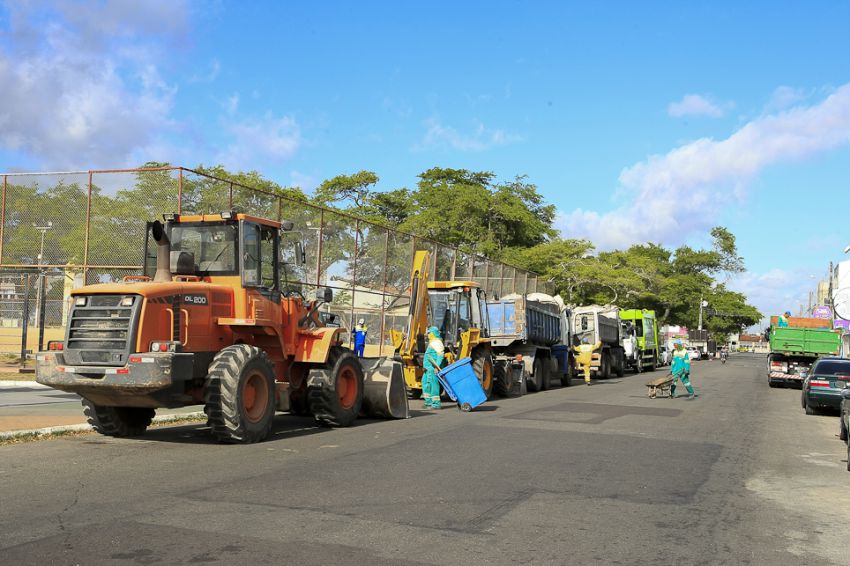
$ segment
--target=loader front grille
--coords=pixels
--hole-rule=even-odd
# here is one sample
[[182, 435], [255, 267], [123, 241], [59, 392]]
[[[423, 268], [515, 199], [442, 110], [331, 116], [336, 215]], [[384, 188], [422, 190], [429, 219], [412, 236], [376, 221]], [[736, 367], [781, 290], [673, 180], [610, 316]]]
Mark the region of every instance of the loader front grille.
[[90, 295], [85, 297], [86, 304], [72, 307], [68, 322], [65, 345], [65, 361], [70, 365], [98, 365], [121, 366], [125, 365], [133, 348], [137, 322], [142, 300], [140, 295]]

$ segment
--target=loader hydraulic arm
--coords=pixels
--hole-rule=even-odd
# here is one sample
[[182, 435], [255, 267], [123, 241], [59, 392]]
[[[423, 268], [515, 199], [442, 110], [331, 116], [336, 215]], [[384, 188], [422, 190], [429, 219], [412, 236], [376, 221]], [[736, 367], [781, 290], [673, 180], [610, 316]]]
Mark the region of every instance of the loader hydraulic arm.
[[430, 269], [430, 253], [426, 251], [419, 251], [415, 252], [411, 281], [411, 292], [408, 322], [408, 327], [403, 335], [396, 331], [392, 333], [393, 343], [401, 358], [406, 361], [412, 360], [415, 354], [418, 336], [426, 332], [428, 324], [428, 309], [429, 305], [428, 284]]

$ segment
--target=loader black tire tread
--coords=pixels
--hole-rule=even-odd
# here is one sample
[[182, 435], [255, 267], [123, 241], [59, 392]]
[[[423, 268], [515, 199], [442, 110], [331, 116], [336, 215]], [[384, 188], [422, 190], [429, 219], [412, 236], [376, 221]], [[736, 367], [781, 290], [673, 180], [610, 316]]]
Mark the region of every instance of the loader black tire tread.
[[[224, 348], [216, 354], [209, 368], [204, 394], [205, 408], [212, 434], [221, 443], [254, 443], [265, 439], [271, 431], [275, 412], [275, 381], [273, 365], [265, 352], [256, 347], [245, 344], [236, 344]], [[256, 369], [262, 374], [269, 389], [269, 398], [261, 419], [256, 422], [249, 421], [242, 408], [241, 390], [243, 378], [247, 378], [250, 371]]]
[[[491, 357], [487, 349], [477, 348], [472, 353], [472, 364], [473, 370], [481, 383], [486, 397], [489, 400], [492, 396], [494, 388], [495, 376], [494, 365]], [[490, 377], [489, 384], [485, 384], [484, 374], [489, 364], [489, 373]]]
[[89, 425], [97, 432], [103, 435], [117, 437], [125, 437], [142, 435], [150, 425], [155, 414], [155, 410], [151, 408], [100, 406], [84, 398], [81, 401]]
[[[324, 380], [308, 381], [307, 398], [310, 411], [318, 422], [325, 426], [334, 427], [346, 427], [351, 425], [360, 413], [364, 394], [364, 373], [358, 358], [351, 351], [341, 347], [333, 346], [330, 351], [324, 368], [329, 375], [332, 382], [328, 383]], [[353, 405], [348, 408], [342, 407], [336, 388], [336, 379], [341, 371], [347, 366], [352, 368], [355, 373], [358, 384], [358, 389]]]

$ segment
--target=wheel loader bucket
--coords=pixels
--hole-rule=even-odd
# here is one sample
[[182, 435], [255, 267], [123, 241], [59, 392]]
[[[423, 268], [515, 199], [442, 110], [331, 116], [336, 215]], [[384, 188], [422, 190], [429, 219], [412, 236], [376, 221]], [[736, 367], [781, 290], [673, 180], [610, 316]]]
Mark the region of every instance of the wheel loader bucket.
[[400, 419], [409, 418], [409, 411], [407, 394], [402, 367], [400, 362], [381, 357], [382, 358], [365, 358], [360, 360], [364, 371], [364, 395], [361, 413], [367, 417], [392, 418]]

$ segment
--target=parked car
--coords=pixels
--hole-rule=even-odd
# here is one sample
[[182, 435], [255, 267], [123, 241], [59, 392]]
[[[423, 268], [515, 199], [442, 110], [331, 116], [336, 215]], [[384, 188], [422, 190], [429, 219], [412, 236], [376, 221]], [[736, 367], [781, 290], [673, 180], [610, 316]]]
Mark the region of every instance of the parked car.
[[664, 366], [670, 365], [671, 361], [671, 353], [667, 346], [662, 346], [660, 351], [659, 358], [659, 365]]
[[850, 471], [850, 440], [848, 440], [848, 430], [850, 430], [850, 388], [847, 387], [841, 390], [841, 394], [842, 398], [840, 403], [839, 428], [839, 438], [847, 443], [848, 447], [848, 453], [847, 470]]
[[688, 350], [689, 358], [692, 360], [700, 360], [701, 358], [701, 352], [695, 347], [690, 347], [686, 350]]
[[842, 398], [841, 391], [850, 380], [850, 359], [835, 357], [824, 357], [818, 359], [804, 378], [802, 386], [801, 404], [807, 415], [817, 414], [821, 409], [827, 408], [836, 410], [840, 409]]

